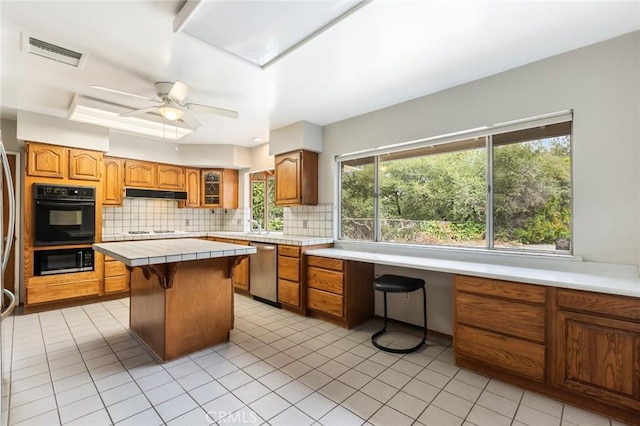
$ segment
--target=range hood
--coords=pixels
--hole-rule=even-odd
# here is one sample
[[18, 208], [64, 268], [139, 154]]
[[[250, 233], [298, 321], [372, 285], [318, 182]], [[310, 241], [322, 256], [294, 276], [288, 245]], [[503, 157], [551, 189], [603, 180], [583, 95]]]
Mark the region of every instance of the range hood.
[[181, 191], [158, 190], [154, 190], [133, 188], [125, 188], [124, 194], [125, 198], [151, 198], [155, 199], [176, 200], [187, 200], [187, 192]]

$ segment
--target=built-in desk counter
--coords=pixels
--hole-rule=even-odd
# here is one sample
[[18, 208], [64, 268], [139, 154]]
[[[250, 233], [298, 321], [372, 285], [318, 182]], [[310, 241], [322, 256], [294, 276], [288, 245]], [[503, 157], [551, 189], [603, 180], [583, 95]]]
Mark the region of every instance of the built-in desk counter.
[[473, 262], [441, 259], [413, 256], [397, 255], [333, 248], [310, 250], [305, 254], [310, 255], [401, 267], [424, 270], [457, 274], [557, 287], [636, 297], [640, 297], [640, 279], [636, 277], [627, 277], [560, 271], [556, 270], [510, 266]]
[[229, 331], [233, 328], [233, 291], [232, 276], [234, 268], [240, 261], [256, 251], [254, 247], [194, 239], [173, 239], [169, 240], [144, 240], [93, 244], [95, 250], [123, 262], [131, 272], [130, 315], [130, 329], [164, 362], [229, 340]]
[[361, 251], [331, 248], [306, 251], [306, 255], [351, 261], [449, 273], [453, 274], [453, 333], [456, 364], [488, 376], [497, 378], [635, 425], [640, 425], [640, 292], [640, 281], [632, 268], [610, 268], [627, 274], [618, 275], [596, 274], [592, 270], [609, 268], [605, 265], [557, 263], [574, 272], [528, 267], [508, 266], [477, 262], [375, 253]]

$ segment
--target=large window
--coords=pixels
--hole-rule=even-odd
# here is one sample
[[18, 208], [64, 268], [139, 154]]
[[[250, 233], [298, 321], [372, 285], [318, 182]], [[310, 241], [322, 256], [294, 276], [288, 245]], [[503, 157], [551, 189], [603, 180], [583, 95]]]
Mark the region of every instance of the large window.
[[341, 180], [340, 235], [342, 239], [377, 241], [441, 246], [474, 247], [497, 249], [567, 252], [571, 251], [571, 121], [506, 132], [487, 134], [444, 143], [424, 145], [402, 150], [389, 150], [377, 155], [340, 161]]
[[283, 230], [283, 208], [275, 205], [275, 177], [272, 171], [253, 173], [250, 178], [252, 195], [251, 202], [252, 219], [256, 220], [264, 230], [277, 231]]

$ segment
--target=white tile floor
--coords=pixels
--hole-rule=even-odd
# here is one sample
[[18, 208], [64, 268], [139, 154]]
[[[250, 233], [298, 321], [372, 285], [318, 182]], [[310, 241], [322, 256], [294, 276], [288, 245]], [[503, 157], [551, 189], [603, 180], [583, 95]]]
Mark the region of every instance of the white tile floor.
[[157, 363], [128, 331], [128, 299], [15, 317], [13, 323], [12, 368], [9, 421], [11, 425], [208, 425], [212, 424], [329, 425], [457, 425], [518, 425], [571, 426], [599, 425], [620, 426], [618, 422], [455, 367], [450, 342], [431, 339], [422, 351], [402, 356], [379, 351], [370, 344], [370, 335], [381, 326], [377, 319], [355, 329], [346, 330], [315, 319], [305, 318], [260, 303], [243, 296], [236, 296], [236, 321], [230, 342], [163, 365]]

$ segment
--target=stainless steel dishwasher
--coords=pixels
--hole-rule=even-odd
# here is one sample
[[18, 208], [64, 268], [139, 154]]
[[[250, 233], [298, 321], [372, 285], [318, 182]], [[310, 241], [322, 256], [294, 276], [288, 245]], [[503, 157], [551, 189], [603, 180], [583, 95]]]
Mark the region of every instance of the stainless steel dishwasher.
[[277, 245], [264, 243], [252, 242], [249, 245], [256, 247], [256, 253], [250, 255], [250, 292], [254, 299], [261, 301], [274, 306], [280, 307], [277, 297]]

